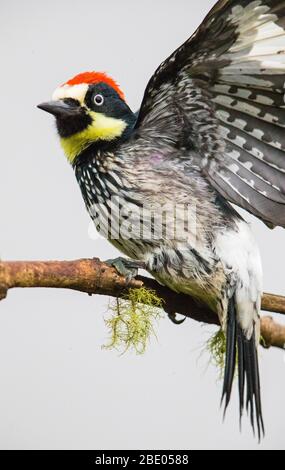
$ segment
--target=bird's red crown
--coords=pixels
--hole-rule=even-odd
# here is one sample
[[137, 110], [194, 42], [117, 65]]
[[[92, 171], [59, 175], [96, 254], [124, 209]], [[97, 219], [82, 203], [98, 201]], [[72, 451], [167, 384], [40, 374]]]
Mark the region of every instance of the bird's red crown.
[[124, 94], [115, 80], [108, 76], [106, 73], [102, 72], [85, 72], [79, 74], [75, 76], [71, 79], [64, 83], [64, 85], [68, 85], [70, 86], [82, 84], [96, 84], [101, 82], [105, 83], [113, 88], [119, 95], [124, 101], [126, 99], [125, 98]]

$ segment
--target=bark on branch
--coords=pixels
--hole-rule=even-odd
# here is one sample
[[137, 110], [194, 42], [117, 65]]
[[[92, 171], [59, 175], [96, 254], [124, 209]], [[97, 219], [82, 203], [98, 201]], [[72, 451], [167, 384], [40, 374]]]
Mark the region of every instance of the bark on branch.
[[[154, 290], [164, 302], [164, 308], [167, 313], [179, 313], [198, 321], [218, 325], [219, 321], [216, 315], [206, 307], [196, 303], [191, 297], [181, 294], [177, 294], [157, 283], [154, 279], [140, 276], [127, 283], [126, 279], [118, 274], [115, 269], [97, 259], [81, 259], [73, 261], [26, 261], [0, 262], [0, 300], [5, 298], [9, 289], [19, 287], [23, 288], [32, 287], [61, 288], [71, 289], [87, 293], [90, 295], [95, 294], [119, 297], [126, 294], [129, 289], [138, 288], [143, 286]], [[284, 349], [285, 345], [285, 325], [278, 324], [270, 316], [262, 317], [261, 330], [266, 347], [272, 346]], [[285, 297], [271, 294], [264, 294], [262, 305], [263, 310], [277, 313], [285, 314]]]

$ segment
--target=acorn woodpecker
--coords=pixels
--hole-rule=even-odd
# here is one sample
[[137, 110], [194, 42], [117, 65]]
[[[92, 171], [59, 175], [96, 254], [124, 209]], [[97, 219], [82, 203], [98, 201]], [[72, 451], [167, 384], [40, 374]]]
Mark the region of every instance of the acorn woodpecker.
[[220, 0], [212, 9], [196, 32], [160, 65], [148, 83], [139, 112], [134, 114], [127, 104], [124, 95], [115, 81], [103, 73], [87, 72], [76, 76], [55, 90], [52, 101], [38, 105], [44, 110], [54, 115], [62, 147], [75, 172], [88, 211], [98, 227], [98, 217], [105, 230], [105, 236], [130, 259], [125, 268], [143, 265], [160, 282], [174, 291], [190, 295], [216, 312], [227, 337], [225, 366], [222, 396], [226, 409], [229, 402], [237, 362], [239, 386], [240, 417], [245, 406], [250, 414], [251, 423], [260, 438], [264, 430], [261, 403], [257, 347], [260, 339], [260, 313], [262, 289], [262, 270], [259, 252], [248, 225], [230, 204], [236, 204], [259, 218], [270, 227], [285, 226], [285, 110], [284, 96], [285, 74], [285, 5], [283, 0]]

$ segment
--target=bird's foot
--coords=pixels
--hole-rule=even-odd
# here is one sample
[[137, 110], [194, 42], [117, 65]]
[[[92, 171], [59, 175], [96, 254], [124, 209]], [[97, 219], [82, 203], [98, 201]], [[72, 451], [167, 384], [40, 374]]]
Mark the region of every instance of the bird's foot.
[[183, 324], [186, 319], [186, 317], [183, 318], [179, 320], [177, 319], [177, 315], [174, 311], [174, 313], [171, 312], [170, 314], [168, 311], [168, 317], [172, 323], [176, 324], [177, 325]]
[[105, 260], [105, 263], [115, 268], [120, 275], [124, 276], [127, 280], [127, 282], [129, 282], [138, 275], [138, 270], [141, 269], [145, 269], [145, 263], [141, 261], [126, 259], [121, 257], [117, 257], [119, 258]]

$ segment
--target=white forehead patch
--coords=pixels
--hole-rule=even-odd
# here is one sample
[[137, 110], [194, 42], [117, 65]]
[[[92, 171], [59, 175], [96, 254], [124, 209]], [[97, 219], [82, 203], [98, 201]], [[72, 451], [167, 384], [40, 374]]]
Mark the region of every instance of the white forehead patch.
[[88, 85], [86, 84], [79, 84], [70, 86], [66, 84], [62, 86], [57, 88], [53, 94], [52, 99], [54, 100], [58, 100], [68, 98], [72, 98], [77, 100], [82, 104], [83, 104], [86, 94], [88, 90]]

